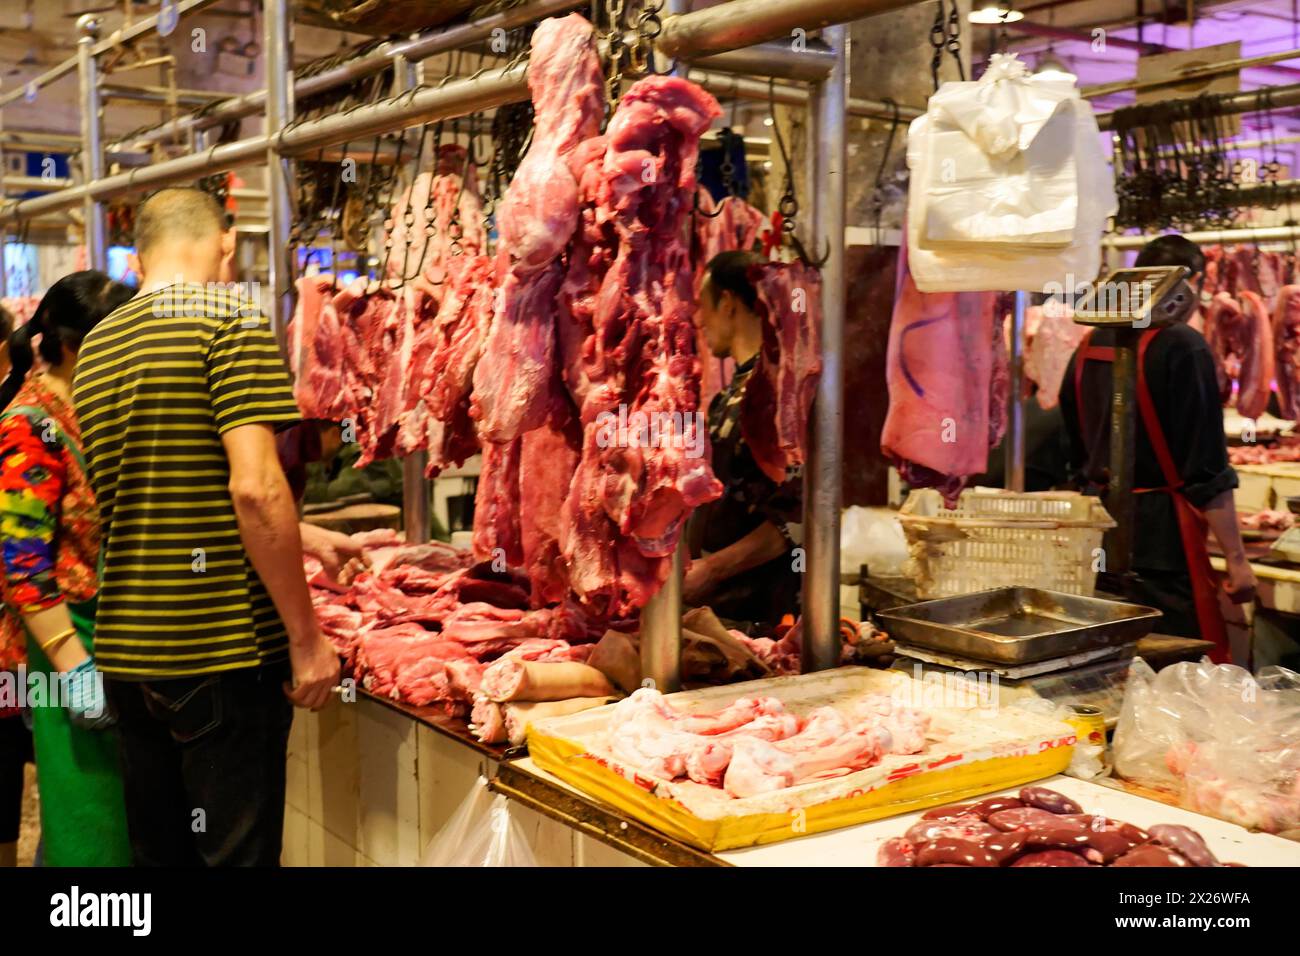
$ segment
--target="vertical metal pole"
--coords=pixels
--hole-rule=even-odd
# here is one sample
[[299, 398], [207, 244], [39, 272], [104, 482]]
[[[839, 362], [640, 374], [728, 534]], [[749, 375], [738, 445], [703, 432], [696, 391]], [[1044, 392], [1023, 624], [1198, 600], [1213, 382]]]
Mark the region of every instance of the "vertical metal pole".
[[[419, 450], [402, 459], [403, 500], [403, 527], [407, 543], [425, 543], [431, 538], [430, 504], [432, 483], [425, 475], [428, 459], [427, 450]], [[404, 56], [393, 57], [394, 75], [393, 93], [397, 94], [415, 87], [418, 83], [416, 67]], [[420, 172], [412, 162], [408, 167], [408, 180], [413, 181]], [[474, 167], [467, 165], [463, 175], [474, 175]]]
[[[100, 35], [101, 21], [95, 15], [85, 14], [77, 20], [79, 35], [77, 52], [81, 107], [81, 158], [83, 181], [89, 184], [104, 177], [104, 167], [102, 141], [102, 124], [98, 66], [93, 50]], [[87, 197], [83, 205], [84, 229], [88, 268], [102, 270], [107, 269], [106, 217], [104, 204]]]
[[1106, 497], [1106, 506], [1117, 526], [1109, 533], [1106, 548], [1106, 570], [1123, 581], [1131, 569], [1135, 527], [1134, 469], [1135, 455], [1135, 396], [1137, 361], [1137, 347], [1140, 331], [1122, 326], [1116, 329], [1110, 432], [1110, 472]]
[[[655, 688], [667, 694], [681, 689], [681, 657], [682, 579], [685, 562], [685, 540], [680, 540], [671, 560], [667, 578], [661, 589], [651, 597], [642, 610], [640, 624], [640, 653], [642, 679], [652, 681]], [[679, 15], [690, 11], [691, 0], [665, 0], [664, 16]], [[680, 59], [674, 63], [672, 74], [684, 78], [688, 70], [688, 64]]]
[[848, 95], [848, 28], [842, 24], [824, 29], [822, 38], [835, 51], [835, 63], [827, 77], [817, 87], [813, 100], [815, 143], [819, 180], [814, 196], [816, 242], [829, 241], [829, 255], [822, 274], [822, 323], [821, 334], [823, 369], [818, 385], [809, 436], [810, 449], [804, 483], [805, 537], [807, 559], [803, 599], [803, 669], [808, 672], [835, 667], [839, 661], [839, 562], [842, 491], [843, 373], [842, 361], [846, 299], [845, 252], [846, 186], [846, 111]]
[[1004, 476], [1006, 489], [1022, 493], [1025, 489], [1025, 406], [1023, 398], [1025, 328], [1025, 316], [1028, 298], [1028, 292], [1018, 290], [1015, 294], [1012, 318], [1009, 369], [1009, 391], [1007, 406], [1007, 424], [1004, 445]]
[[[268, 277], [273, 299], [272, 329], [280, 343], [282, 352], [286, 347], [286, 329], [292, 315], [293, 303], [292, 281], [295, 253], [290, 241], [293, 217], [292, 168], [273, 143], [267, 150], [267, 196], [269, 231]], [[292, 119], [292, 27], [287, 0], [263, 0], [266, 99], [266, 134], [273, 137]]]

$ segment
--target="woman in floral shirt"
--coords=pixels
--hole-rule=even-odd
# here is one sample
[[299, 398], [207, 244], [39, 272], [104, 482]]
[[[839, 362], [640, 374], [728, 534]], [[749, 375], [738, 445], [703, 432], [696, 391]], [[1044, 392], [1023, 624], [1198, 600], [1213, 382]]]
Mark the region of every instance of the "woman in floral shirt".
[[[0, 566], [4, 609], [0, 619], [0, 661], [10, 664], [25, 645], [28, 695], [41, 801], [42, 835], [46, 865], [128, 865], [130, 861], [116, 744], [91, 655], [100, 531], [71, 399], [71, 383], [78, 347], [93, 326], [132, 296], [131, 290], [96, 271], [68, 275], [50, 288], [30, 322], [9, 337], [11, 370], [0, 390]], [[32, 375], [32, 340], [39, 337], [44, 370]], [[36, 694], [41, 686], [48, 688], [42, 700]]]

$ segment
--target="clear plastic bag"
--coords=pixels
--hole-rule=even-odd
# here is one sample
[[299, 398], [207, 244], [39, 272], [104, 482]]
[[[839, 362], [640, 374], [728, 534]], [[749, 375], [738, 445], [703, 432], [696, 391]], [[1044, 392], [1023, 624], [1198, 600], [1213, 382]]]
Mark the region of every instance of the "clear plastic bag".
[[[1104, 740], [1100, 743], [1091, 743], [1081, 738], [1076, 741], [1070, 765], [1062, 772], [1079, 779], [1090, 780], [1106, 773]], [[1055, 719], [1068, 724], [1075, 716], [1074, 711], [1068, 706], [1046, 698], [1034, 696], [1016, 699], [1010, 705], [1026, 711]]]
[[1263, 668], [1257, 677], [1237, 666], [1183, 662], [1156, 673], [1140, 659], [1131, 668], [1124, 704], [1114, 738], [1115, 770], [1120, 776], [1141, 784], [1173, 790], [1186, 807], [1266, 832], [1281, 832], [1300, 828], [1300, 675], [1280, 667]]
[[421, 866], [454, 867], [530, 867], [538, 865], [521, 824], [511, 813], [507, 797], [489, 792], [487, 778], [480, 776], [469, 794], [453, 815], [434, 837], [427, 848], [421, 861]]

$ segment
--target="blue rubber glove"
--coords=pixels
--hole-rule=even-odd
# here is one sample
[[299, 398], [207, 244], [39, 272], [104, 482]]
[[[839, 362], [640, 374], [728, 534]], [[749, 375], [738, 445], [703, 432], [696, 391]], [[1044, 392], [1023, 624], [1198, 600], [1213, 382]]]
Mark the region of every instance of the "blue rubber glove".
[[93, 658], [88, 658], [64, 675], [66, 694], [66, 708], [74, 726], [87, 730], [102, 730], [116, 725], [116, 717], [110, 707], [104, 692], [102, 676], [97, 671]]

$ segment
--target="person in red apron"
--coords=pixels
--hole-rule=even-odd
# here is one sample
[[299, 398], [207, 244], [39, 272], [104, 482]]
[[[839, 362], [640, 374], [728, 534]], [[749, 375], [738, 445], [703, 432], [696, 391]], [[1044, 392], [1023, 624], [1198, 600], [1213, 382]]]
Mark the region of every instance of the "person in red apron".
[[[1244, 603], [1253, 599], [1257, 582], [1244, 552], [1233, 498], [1238, 479], [1228, 460], [1219, 391], [1212, 353], [1202, 335], [1186, 323], [1191, 313], [1176, 324], [1146, 330], [1139, 339], [1135, 399], [1137, 419], [1134, 478], [1136, 526], [1132, 567], [1137, 576], [1128, 597], [1165, 613], [1156, 630], [1162, 633], [1203, 638], [1216, 645], [1209, 656], [1217, 662], [1230, 661], [1229, 645], [1207, 549], [1207, 530], [1213, 533], [1225, 556], [1228, 571], [1222, 586], [1233, 603]], [[1108, 479], [1110, 420], [1114, 334], [1110, 329], [1092, 329], [1076, 349], [1067, 370], [1060, 401], [1070, 444], [1071, 468], [1084, 492], [1104, 494]], [[1199, 291], [1206, 263], [1198, 246], [1181, 236], [1166, 235], [1152, 241], [1139, 253], [1135, 266], [1181, 265], [1193, 272], [1188, 281]]]

